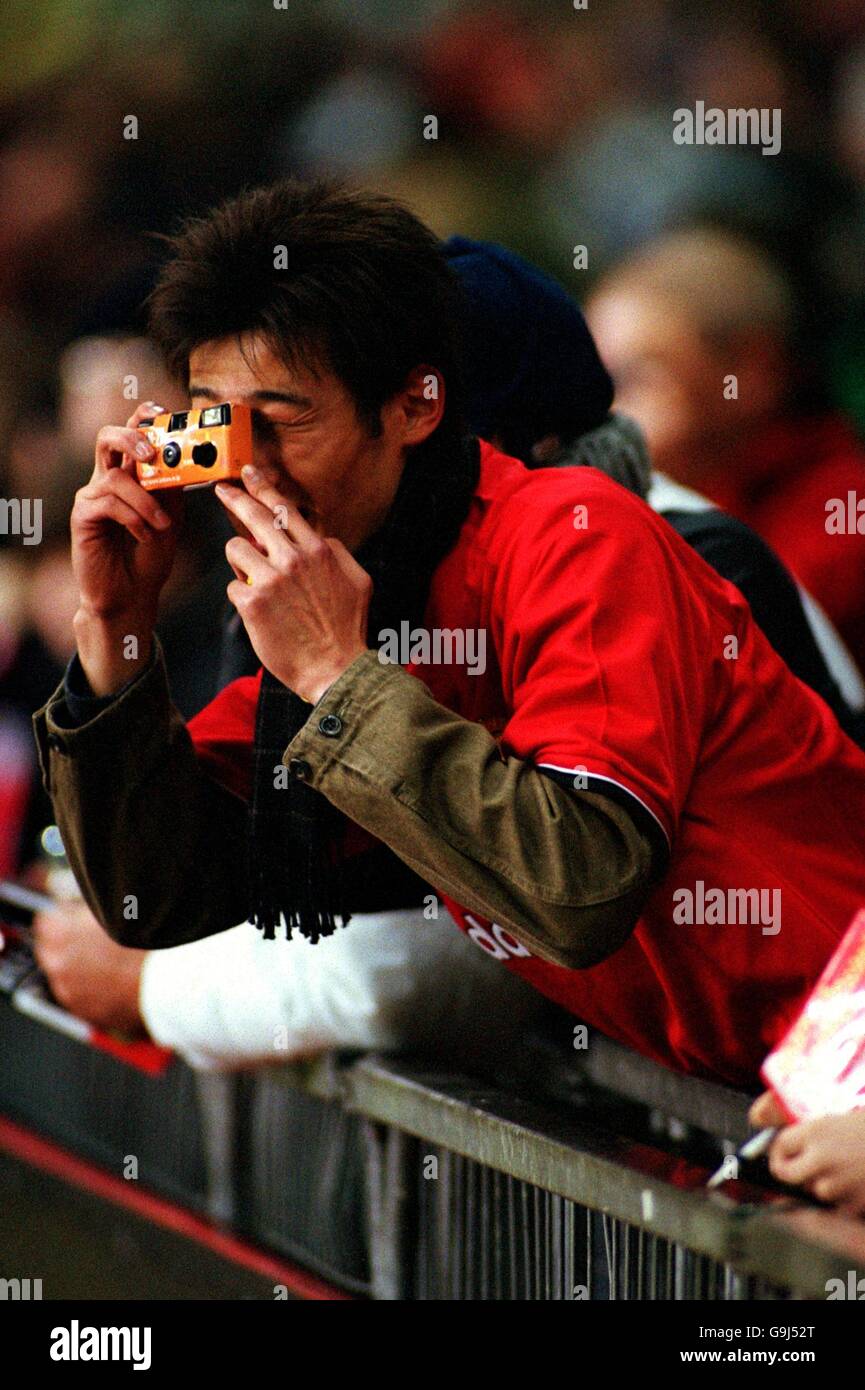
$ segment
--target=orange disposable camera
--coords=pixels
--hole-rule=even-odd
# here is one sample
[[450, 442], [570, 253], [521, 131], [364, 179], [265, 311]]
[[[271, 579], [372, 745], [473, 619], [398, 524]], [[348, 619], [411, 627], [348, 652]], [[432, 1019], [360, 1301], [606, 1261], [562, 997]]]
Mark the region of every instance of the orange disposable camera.
[[252, 418], [250, 408], [241, 405], [225, 403], [196, 410], [162, 414], [139, 422], [139, 426], [158, 453], [149, 461], [135, 461], [139, 483], [147, 490], [204, 487], [220, 480], [240, 478], [242, 466], [252, 463]]

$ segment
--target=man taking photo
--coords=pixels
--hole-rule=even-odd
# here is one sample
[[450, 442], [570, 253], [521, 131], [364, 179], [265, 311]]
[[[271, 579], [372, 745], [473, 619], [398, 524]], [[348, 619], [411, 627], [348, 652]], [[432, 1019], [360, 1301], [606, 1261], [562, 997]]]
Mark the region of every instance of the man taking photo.
[[[133, 460], [148, 449], [136, 422], [100, 431], [93, 477], [76, 499], [71, 532], [82, 603], [76, 619], [77, 657], [35, 723], [42, 764], [70, 859], [90, 907], [121, 944], [154, 948], [199, 939], [250, 916], [269, 938], [282, 921], [315, 941], [352, 913], [408, 906], [430, 884], [476, 943], [581, 1017], [669, 1066], [749, 1086], [865, 895], [865, 761], [824, 704], [794, 678], [754, 625], [747, 603], [638, 500], [592, 469], [531, 471], [463, 431], [452, 280], [435, 237], [398, 203], [329, 185], [287, 183], [245, 194], [180, 231], [151, 301], [152, 332], [173, 371], [186, 379], [192, 406], [239, 401], [254, 410], [257, 464], [241, 486], [217, 488], [238, 533], [225, 548], [235, 576], [227, 589], [263, 669], [230, 685], [186, 727], [172, 707], [152, 621], [171, 564], [179, 500], [163, 502], [137, 484]], [[485, 666], [454, 660], [454, 634], [485, 639]], [[574, 407], [608, 410], [612, 390], [599, 362], [592, 399]], [[388, 634], [411, 635], [404, 666], [379, 656]]]

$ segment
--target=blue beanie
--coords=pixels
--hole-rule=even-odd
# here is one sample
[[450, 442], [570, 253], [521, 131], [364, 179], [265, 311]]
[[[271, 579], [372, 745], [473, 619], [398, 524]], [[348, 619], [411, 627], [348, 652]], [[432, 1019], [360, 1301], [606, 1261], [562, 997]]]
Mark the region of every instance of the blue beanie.
[[509, 453], [529, 461], [532, 444], [548, 435], [557, 434], [565, 444], [602, 423], [609, 413], [614, 393], [611, 378], [603, 365], [580, 308], [559, 284], [517, 255], [496, 244], [453, 235], [442, 247], [462, 286], [463, 312], [459, 331], [469, 427], [482, 438], [498, 435]]

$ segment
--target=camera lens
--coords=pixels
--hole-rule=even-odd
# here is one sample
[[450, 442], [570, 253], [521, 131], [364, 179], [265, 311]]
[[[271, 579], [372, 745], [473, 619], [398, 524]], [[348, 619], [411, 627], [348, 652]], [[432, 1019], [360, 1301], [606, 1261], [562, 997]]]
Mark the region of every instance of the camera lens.
[[182, 452], [181, 446], [175, 442], [171, 441], [164, 446], [162, 453], [163, 463], [169, 467], [174, 467], [180, 462]]
[[212, 466], [217, 462], [218, 452], [215, 446], [210, 442], [195, 445], [192, 450], [192, 460], [196, 465], [207, 468]]

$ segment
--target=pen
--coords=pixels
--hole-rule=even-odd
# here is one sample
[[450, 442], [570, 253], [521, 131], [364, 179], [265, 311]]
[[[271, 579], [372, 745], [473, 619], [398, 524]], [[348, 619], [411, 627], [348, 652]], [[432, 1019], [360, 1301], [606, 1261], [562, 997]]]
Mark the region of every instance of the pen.
[[[778, 1127], [770, 1127], [762, 1130], [750, 1138], [741, 1146], [733, 1157], [737, 1167], [739, 1161], [754, 1161], [764, 1155], [768, 1150], [778, 1131]], [[717, 1187], [735, 1175], [730, 1173], [730, 1155], [728, 1155], [719, 1167], [707, 1181], [706, 1186], [710, 1189]]]

